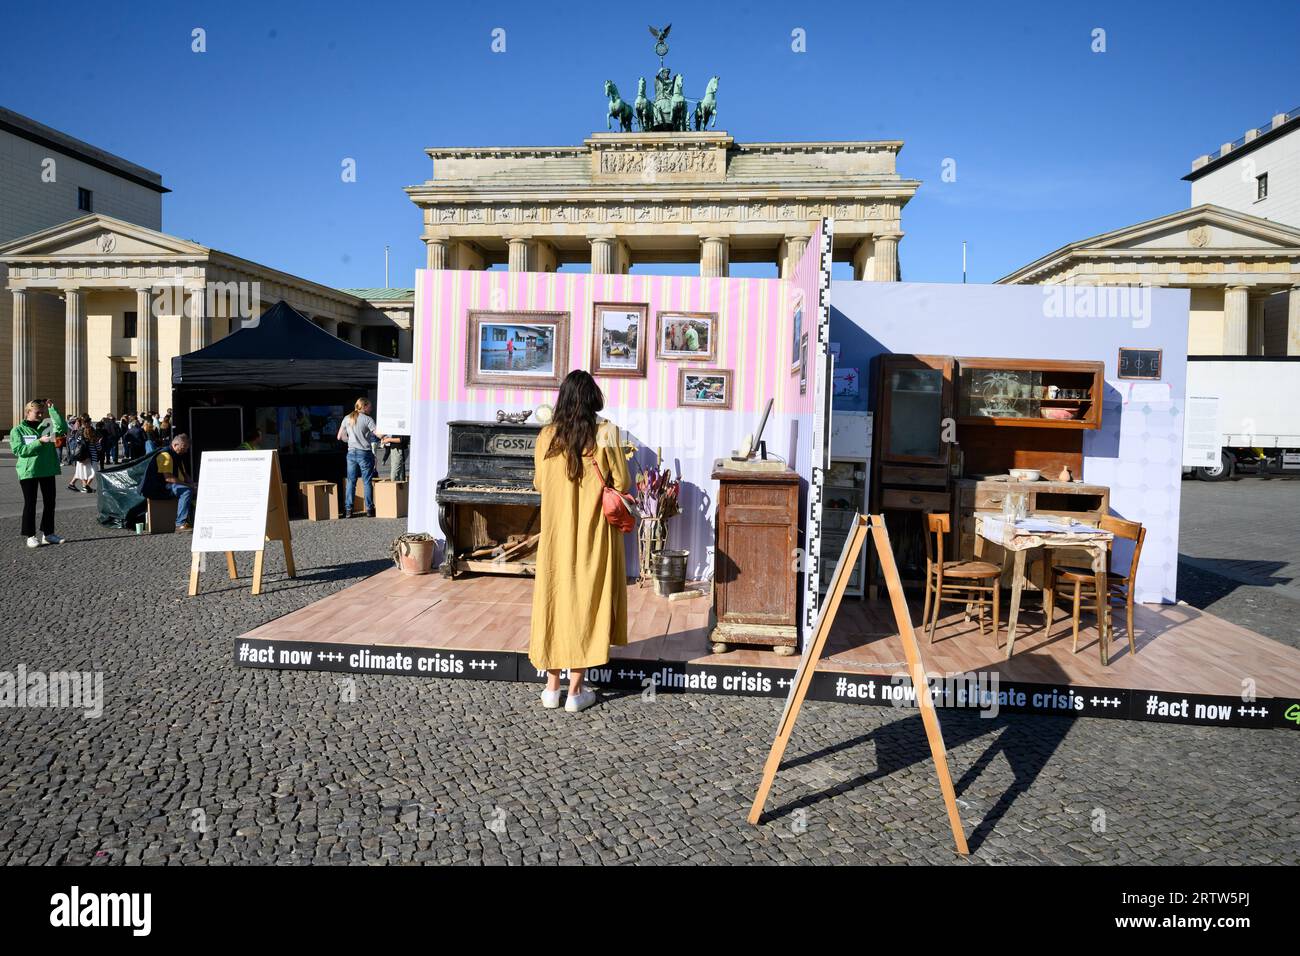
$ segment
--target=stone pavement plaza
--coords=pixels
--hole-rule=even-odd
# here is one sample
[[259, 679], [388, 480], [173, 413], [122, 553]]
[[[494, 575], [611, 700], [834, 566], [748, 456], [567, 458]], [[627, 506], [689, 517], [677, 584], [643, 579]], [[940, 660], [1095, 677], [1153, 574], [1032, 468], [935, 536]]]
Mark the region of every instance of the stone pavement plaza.
[[[0, 709], [0, 863], [469, 862], [737, 863], [758, 862], [955, 862], [920, 722], [914, 712], [810, 702], [802, 714], [768, 806], [778, 814], [756, 829], [743, 822], [781, 706], [779, 701], [690, 695], [614, 696], [580, 716], [541, 710], [533, 685], [244, 669], [231, 664], [232, 638], [255, 625], [338, 590], [385, 566], [387, 546], [402, 522], [373, 520], [292, 525], [301, 577], [289, 582], [273, 547], [266, 594], [251, 598], [246, 577], [233, 588], [211, 563], [199, 599], [186, 599], [187, 537], [140, 537], [98, 527], [89, 508], [62, 514], [67, 544], [28, 552], [9, 517], [0, 555], [10, 595], [0, 670], [98, 670], [103, 672], [104, 715], [90, 720], [74, 710]], [[1020, 716], [992, 720], [943, 711], [942, 720], [973, 863], [1295, 863], [1300, 861], [1300, 733]]]

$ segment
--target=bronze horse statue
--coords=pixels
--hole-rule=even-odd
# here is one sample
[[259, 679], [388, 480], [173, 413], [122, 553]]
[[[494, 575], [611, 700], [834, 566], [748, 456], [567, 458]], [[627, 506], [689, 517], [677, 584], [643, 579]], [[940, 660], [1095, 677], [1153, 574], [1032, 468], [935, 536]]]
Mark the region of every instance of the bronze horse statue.
[[646, 78], [640, 77], [638, 85], [638, 91], [633, 107], [634, 116], [642, 132], [650, 131], [653, 124], [653, 108], [646, 96]]
[[611, 128], [611, 120], [617, 118], [620, 123], [620, 129], [624, 132], [630, 132], [632, 128], [632, 107], [621, 99], [617, 88], [613, 81], [607, 80], [604, 85], [604, 91], [609, 100], [607, 119], [607, 130]]
[[687, 131], [689, 127], [689, 110], [683, 90], [684, 82], [682, 75], [678, 73], [674, 79], [671, 102], [672, 128], [677, 131]]
[[698, 103], [694, 112], [695, 130], [702, 131], [716, 125], [717, 110], [716, 105], [716, 93], [719, 81], [719, 77], [715, 75], [709, 80], [704, 97]]

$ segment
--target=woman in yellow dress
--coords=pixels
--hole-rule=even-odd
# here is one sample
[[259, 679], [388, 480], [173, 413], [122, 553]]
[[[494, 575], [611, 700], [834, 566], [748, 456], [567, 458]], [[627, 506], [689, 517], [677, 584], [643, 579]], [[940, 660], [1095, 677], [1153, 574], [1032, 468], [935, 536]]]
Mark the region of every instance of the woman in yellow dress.
[[541, 530], [537, 553], [529, 658], [533, 665], [549, 674], [542, 701], [546, 709], [560, 706], [560, 670], [569, 669], [570, 677], [566, 711], [577, 712], [596, 702], [595, 693], [582, 685], [587, 668], [608, 663], [610, 645], [626, 645], [627, 603], [623, 533], [612, 527], [602, 513], [602, 487], [605, 479], [620, 492], [627, 492], [631, 482], [616, 426], [596, 415], [604, 407], [601, 389], [587, 372], [575, 369], [563, 381], [551, 423], [540, 431], [535, 448], [534, 486], [541, 494]]

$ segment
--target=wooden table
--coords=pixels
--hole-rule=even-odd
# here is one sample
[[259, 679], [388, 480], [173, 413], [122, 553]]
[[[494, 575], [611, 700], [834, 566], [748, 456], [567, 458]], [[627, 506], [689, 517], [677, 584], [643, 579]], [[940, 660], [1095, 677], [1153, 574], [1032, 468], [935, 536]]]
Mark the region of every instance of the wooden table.
[[[1108, 582], [1107, 577], [1107, 554], [1114, 536], [1109, 532], [1080, 533], [1061, 531], [1026, 531], [1016, 528], [1012, 520], [1001, 515], [982, 515], [976, 514], [976, 557], [983, 557], [985, 541], [997, 544], [1013, 555], [1012, 589], [1008, 623], [1007, 660], [1012, 657], [1028, 553], [1043, 548], [1045, 589], [1048, 582], [1048, 570], [1053, 560], [1052, 551], [1062, 549], [1078, 549], [1088, 552], [1092, 569], [1097, 578], [1098, 602], [1097, 615], [1102, 664], [1108, 663], [1109, 629], [1107, 619]], [[1032, 515], [1034, 519], [1052, 521], [1068, 524], [1070, 520], [1049, 515]], [[1050, 629], [1051, 620], [1044, 624]]]

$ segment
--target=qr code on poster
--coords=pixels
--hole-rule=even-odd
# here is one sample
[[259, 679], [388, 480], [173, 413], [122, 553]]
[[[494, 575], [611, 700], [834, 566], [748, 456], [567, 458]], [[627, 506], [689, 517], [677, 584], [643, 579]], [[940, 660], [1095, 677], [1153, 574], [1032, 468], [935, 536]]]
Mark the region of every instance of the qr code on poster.
[[201, 539], [211, 539], [213, 532], [212, 526], [204, 526], [199, 529], [199, 535]]

